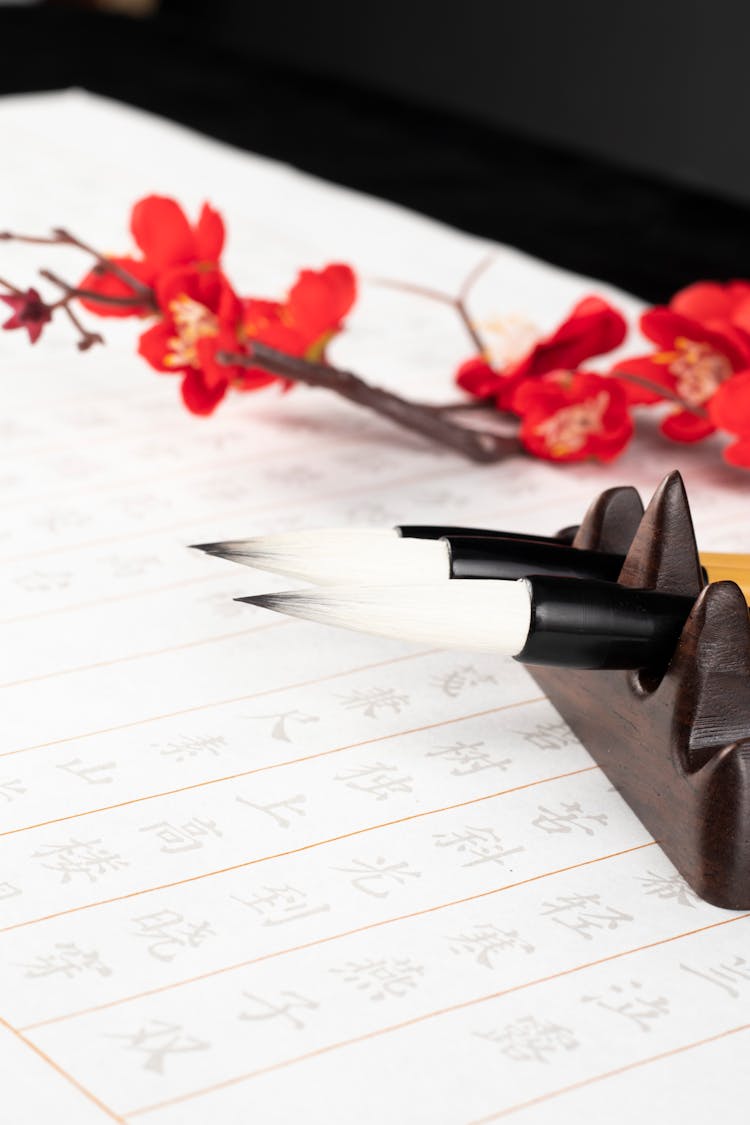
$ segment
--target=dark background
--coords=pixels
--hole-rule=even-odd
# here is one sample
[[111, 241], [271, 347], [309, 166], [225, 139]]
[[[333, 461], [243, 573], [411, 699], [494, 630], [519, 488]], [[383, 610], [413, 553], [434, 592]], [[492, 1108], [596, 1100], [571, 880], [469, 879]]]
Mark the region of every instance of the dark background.
[[163, 0], [151, 19], [132, 19], [66, 3], [0, 8], [0, 93], [81, 86], [153, 111], [250, 150], [280, 158], [319, 175], [405, 204], [470, 231], [513, 244], [561, 265], [612, 281], [652, 301], [665, 300], [676, 288], [700, 277], [750, 276], [750, 150], [747, 129], [750, 5], [671, 0], [559, 3], [552, 0], [464, 0], [452, 6], [390, 0], [367, 5], [335, 0], [322, 4], [244, 0]]

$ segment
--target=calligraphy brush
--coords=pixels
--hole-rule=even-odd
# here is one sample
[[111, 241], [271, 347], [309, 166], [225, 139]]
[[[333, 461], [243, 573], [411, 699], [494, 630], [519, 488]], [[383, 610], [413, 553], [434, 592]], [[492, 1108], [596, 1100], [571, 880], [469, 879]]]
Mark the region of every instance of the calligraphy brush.
[[[329, 530], [294, 532], [197, 546], [206, 553], [284, 576], [321, 585], [354, 584], [404, 586], [447, 581], [451, 579], [514, 579], [534, 573], [616, 581], [624, 563], [624, 555], [573, 548], [563, 539], [503, 532], [486, 533], [479, 530], [406, 525], [397, 529]], [[738, 583], [750, 600], [750, 556], [703, 552], [701, 560], [705, 582], [729, 579]]]
[[455, 582], [417, 586], [348, 586], [302, 589], [235, 599], [291, 616], [437, 647], [501, 653], [528, 664], [549, 664], [589, 669], [658, 667], [669, 659], [694, 602], [693, 598], [622, 586], [613, 582], [553, 576], [534, 576], [513, 581]]

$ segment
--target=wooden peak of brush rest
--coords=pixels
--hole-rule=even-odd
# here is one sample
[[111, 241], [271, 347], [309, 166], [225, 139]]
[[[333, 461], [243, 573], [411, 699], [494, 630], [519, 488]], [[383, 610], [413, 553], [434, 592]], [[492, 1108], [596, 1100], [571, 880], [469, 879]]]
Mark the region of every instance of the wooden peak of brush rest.
[[699, 895], [719, 908], [750, 910], [750, 626], [745, 598], [735, 582], [719, 581], [702, 589], [702, 576], [687, 497], [680, 473], [672, 472], [660, 485], [645, 513], [637, 492], [630, 487], [607, 490], [592, 504], [576, 535], [574, 546], [627, 553], [619, 580], [622, 584], [697, 597], [669, 667], [648, 672], [586, 671], [546, 667], [528, 668], [538, 684], [685, 879]]

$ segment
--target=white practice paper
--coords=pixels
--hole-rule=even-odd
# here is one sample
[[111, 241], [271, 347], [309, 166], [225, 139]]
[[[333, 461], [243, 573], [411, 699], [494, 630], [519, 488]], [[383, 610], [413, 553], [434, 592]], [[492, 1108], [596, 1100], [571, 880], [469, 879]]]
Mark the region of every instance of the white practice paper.
[[[33, 350], [20, 332], [0, 335], [0, 1122], [4, 1125], [131, 1123], [473, 1123], [512, 1118], [527, 1125], [588, 1121], [743, 1122], [747, 1120], [750, 975], [748, 916], [717, 910], [696, 898], [518, 663], [483, 656], [436, 651], [291, 621], [231, 600], [288, 584], [188, 550], [192, 543], [302, 527], [444, 521], [550, 532], [580, 519], [593, 495], [614, 483], [635, 483], [647, 498], [669, 468], [683, 468], [704, 547], [747, 549], [747, 477], [722, 465], [716, 446], [685, 450], [654, 438], [636, 445], [613, 467], [558, 467], [519, 458], [497, 466], [475, 467], [320, 391], [273, 391], [227, 400], [210, 420], [190, 417], [180, 405], [177, 380], [151, 371], [135, 354], [137, 323], [96, 320], [109, 342], [81, 356], [66, 325], [54, 325]], [[448, 401], [453, 370], [472, 350], [451, 308], [373, 284], [383, 276], [453, 292], [488, 252], [494, 259], [471, 296], [472, 313], [510, 353], [555, 324], [587, 292], [607, 293], [634, 317], [639, 303], [601, 285], [87, 95], [73, 93], [8, 100], [0, 106], [0, 226], [35, 234], [63, 225], [107, 251], [126, 250], [129, 206], [151, 191], [175, 195], [194, 213], [206, 197], [224, 213], [229, 229], [226, 269], [243, 293], [279, 297], [301, 267], [349, 260], [363, 280], [360, 301], [331, 357], [374, 380], [432, 401]], [[0, 275], [26, 285], [44, 265], [76, 281], [88, 264], [76, 251], [3, 244]]]

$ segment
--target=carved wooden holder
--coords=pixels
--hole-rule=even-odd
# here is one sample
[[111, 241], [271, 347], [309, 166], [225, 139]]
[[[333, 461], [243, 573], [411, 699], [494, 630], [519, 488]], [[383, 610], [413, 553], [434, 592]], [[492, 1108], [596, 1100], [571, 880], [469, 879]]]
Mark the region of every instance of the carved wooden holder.
[[625, 586], [651, 588], [697, 598], [669, 666], [661, 672], [587, 671], [541, 667], [529, 669], [541, 688], [693, 889], [712, 904], [729, 909], [750, 910], [750, 626], [746, 601], [738, 585], [725, 581], [704, 585], [687, 497], [680, 473], [672, 472], [660, 485], [645, 513], [639, 494], [633, 487], [614, 488], [602, 493], [589, 509], [575, 537], [573, 546], [627, 554], [618, 581]]

